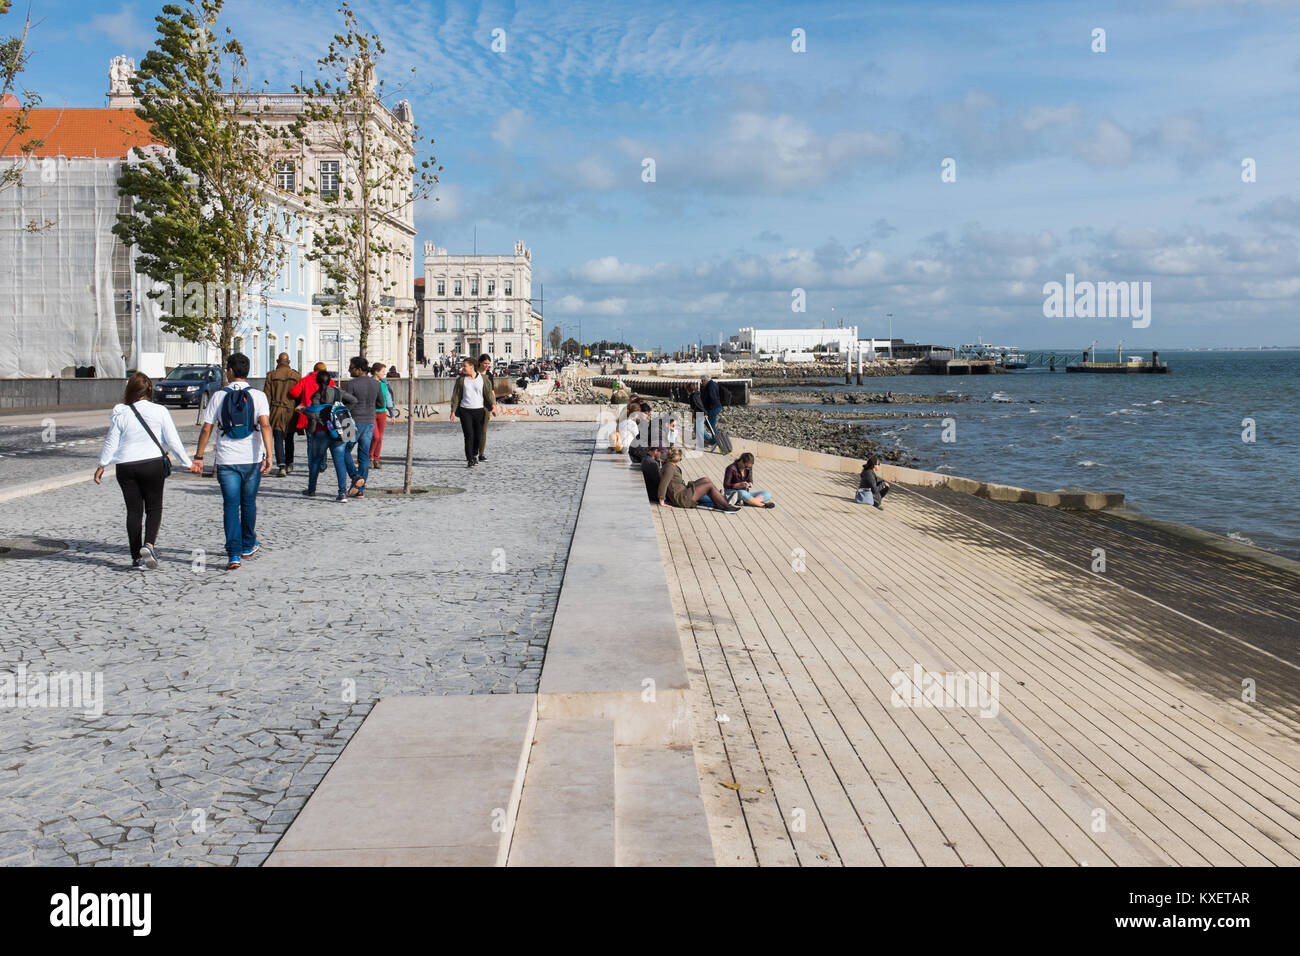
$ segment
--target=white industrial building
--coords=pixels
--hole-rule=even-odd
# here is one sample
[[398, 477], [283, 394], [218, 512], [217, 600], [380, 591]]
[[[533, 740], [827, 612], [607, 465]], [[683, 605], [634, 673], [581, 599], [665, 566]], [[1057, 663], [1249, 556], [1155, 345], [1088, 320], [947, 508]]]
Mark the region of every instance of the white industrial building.
[[856, 326], [833, 328], [793, 329], [756, 329], [751, 327], [741, 328], [736, 340], [738, 351], [747, 351], [754, 355], [783, 353], [809, 353], [817, 351], [847, 352], [858, 340], [858, 330]]

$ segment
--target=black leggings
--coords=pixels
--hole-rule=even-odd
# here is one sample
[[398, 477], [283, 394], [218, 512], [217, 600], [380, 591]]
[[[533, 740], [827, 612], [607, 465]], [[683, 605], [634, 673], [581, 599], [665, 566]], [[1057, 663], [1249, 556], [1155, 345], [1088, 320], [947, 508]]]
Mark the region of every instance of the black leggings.
[[[139, 559], [143, 542], [156, 544], [161, 523], [164, 487], [163, 458], [117, 464], [116, 477], [123, 494], [127, 512], [127, 527], [132, 559]], [[145, 519], [144, 537], [141, 536], [141, 518]]]
[[484, 426], [485, 408], [469, 409], [463, 407], [456, 410], [464, 433], [465, 454], [468, 462], [476, 462], [480, 453], [480, 445]]

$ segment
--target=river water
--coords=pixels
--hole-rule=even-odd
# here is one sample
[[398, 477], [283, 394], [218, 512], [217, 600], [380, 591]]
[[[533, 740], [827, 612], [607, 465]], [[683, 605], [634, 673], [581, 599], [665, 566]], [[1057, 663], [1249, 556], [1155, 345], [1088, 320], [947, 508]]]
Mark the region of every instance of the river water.
[[[966, 395], [972, 400], [937, 404], [841, 406], [846, 411], [940, 412], [941, 419], [901, 418], [861, 423], [880, 444], [898, 446], [915, 456], [923, 469], [1041, 490], [1091, 490], [1124, 492], [1130, 509], [1158, 518], [1191, 525], [1300, 560], [1300, 503], [1295, 499], [1300, 467], [1300, 350], [1162, 352], [1172, 374], [1071, 374], [1034, 369], [989, 376], [902, 376], [866, 379], [861, 391]], [[806, 384], [804, 388], [858, 391], [841, 379]], [[834, 413], [819, 403], [776, 407], [804, 407]]]

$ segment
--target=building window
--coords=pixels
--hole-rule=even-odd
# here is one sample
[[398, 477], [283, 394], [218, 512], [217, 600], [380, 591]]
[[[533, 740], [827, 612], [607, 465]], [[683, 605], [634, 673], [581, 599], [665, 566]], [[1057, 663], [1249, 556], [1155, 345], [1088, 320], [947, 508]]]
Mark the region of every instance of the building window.
[[319, 165], [320, 175], [319, 179], [320, 185], [320, 195], [324, 198], [338, 198], [339, 193], [340, 161], [333, 160], [331, 161], [321, 161]]
[[462, 284], [461, 280], [455, 280], [453, 284], [453, 295], [456, 297], [460, 297], [462, 294]]
[[487, 279], [486, 296], [491, 297], [495, 295], [495, 288], [496, 284], [494, 279]]
[[479, 293], [479, 280], [473, 277], [470, 281], [470, 295], [473, 297], [477, 297]]
[[470, 317], [471, 325], [471, 331], [477, 331], [479, 326], [479, 321], [478, 312], [473, 312]]
[[454, 323], [453, 330], [458, 332], [463, 330], [463, 314], [459, 312], [455, 312], [453, 318]]
[[489, 340], [488, 345], [487, 351], [489, 354], [495, 352], [495, 340]]
[[513, 318], [510, 313], [506, 313], [503, 318], [503, 331], [513, 331]]
[[505, 354], [511, 354], [512, 348], [511, 349], [512, 342], [506, 341], [504, 348]]
[[436, 331], [442, 332], [446, 331], [446, 313], [438, 313], [436, 321]]
[[268, 371], [276, 367], [278, 336], [274, 333], [268, 333], [267, 340], [267, 366]]
[[440, 340], [437, 344], [437, 351], [439, 355], [445, 354], [445, 343]]
[[496, 325], [495, 314], [490, 312], [486, 314], [486, 329], [489, 331], [495, 331]]
[[445, 280], [439, 279], [436, 284], [436, 295], [439, 297], [445, 297], [446, 293], [446, 285]]
[[296, 340], [297, 363], [296, 368], [299, 372], [304, 368], [305, 346], [305, 338], [300, 336]]
[[503, 290], [505, 296], [512, 296], [512, 279], [503, 279]]
[[293, 160], [283, 160], [276, 163], [275, 178], [277, 188], [292, 193], [296, 192], [296, 175]]

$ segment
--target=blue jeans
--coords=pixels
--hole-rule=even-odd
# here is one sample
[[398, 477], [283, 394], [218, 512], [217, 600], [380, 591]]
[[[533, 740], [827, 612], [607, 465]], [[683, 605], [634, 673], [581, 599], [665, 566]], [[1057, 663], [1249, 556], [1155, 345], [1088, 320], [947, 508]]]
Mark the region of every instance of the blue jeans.
[[[367, 480], [370, 467], [370, 451], [374, 435], [374, 423], [356, 424], [357, 434], [356, 440], [347, 443], [345, 461], [348, 476], [354, 480], [358, 479]], [[359, 466], [353, 459], [353, 449], [357, 450], [359, 461]]]
[[315, 493], [318, 477], [324, 468], [327, 454], [332, 457], [338, 484], [338, 494], [344, 494], [346, 490], [345, 448], [342, 441], [331, 441], [328, 432], [319, 432], [310, 434], [308, 441], [309, 470], [307, 491]]
[[719, 406], [707, 410], [706, 413], [709, 428], [705, 438], [705, 444], [716, 444], [718, 429], [718, 418], [722, 408]]
[[215, 471], [223, 500], [223, 515], [227, 555], [232, 560], [238, 559], [242, 552], [250, 550], [257, 542], [255, 530], [256, 516], [256, 499], [261, 477], [261, 464], [217, 465]]
[[765, 502], [771, 501], [772, 496], [770, 492], [760, 490], [756, 491], [747, 489], [733, 489], [730, 493], [735, 495], [742, 504], [747, 504], [753, 498], [761, 496]]

